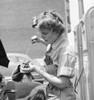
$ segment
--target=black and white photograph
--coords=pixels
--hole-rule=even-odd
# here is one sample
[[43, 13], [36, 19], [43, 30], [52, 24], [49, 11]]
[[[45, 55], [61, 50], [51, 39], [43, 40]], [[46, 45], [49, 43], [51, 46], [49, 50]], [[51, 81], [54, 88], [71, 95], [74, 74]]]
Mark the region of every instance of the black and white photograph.
[[94, 0], [0, 0], [0, 100], [94, 100], [94, 52]]

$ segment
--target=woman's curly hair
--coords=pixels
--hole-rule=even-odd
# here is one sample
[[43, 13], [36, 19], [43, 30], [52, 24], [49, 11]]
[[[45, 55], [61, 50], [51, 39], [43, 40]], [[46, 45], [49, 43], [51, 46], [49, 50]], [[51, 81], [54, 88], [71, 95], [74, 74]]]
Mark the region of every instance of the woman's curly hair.
[[53, 32], [60, 33], [61, 34], [65, 32], [65, 27], [62, 19], [61, 18], [56, 12], [52, 11], [48, 11], [48, 12], [41, 13], [38, 17], [34, 17], [32, 26], [33, 28], [37, 28], [41, 30], [42, 29], [47, 29]]

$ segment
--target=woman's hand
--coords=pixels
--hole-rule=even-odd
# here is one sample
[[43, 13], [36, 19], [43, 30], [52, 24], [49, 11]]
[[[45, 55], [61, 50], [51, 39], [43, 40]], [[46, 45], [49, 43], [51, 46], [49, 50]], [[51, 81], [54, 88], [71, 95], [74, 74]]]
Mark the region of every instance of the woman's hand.
[[33, 61], [28, 63], [28, 64], [23, 63], [20, 68], [21, 73], [27, 73], [34, 72], [34, 71], [38, 72], [42, 70], [42, 71], [46, 71], [45, 67], [40, 64], [37, 60], [33, 60]]
[[32, 45], [34, 43], [38, 43], [42, 41], [42, 39], [35, 35], [32, 37], [31, 38]]
[[21, 73], [29, 73], [35, 70], [35, 65], [34, 65], [30, 62], [27, 64], [23, 63], [20, 68]]
[[47, 46], [47, 43], [45, 42], [46, 41], [41, 38], [35, 35], [32, 37], [31, 38], [31, 42], [32, 44], [37, 43], [41, 43]]

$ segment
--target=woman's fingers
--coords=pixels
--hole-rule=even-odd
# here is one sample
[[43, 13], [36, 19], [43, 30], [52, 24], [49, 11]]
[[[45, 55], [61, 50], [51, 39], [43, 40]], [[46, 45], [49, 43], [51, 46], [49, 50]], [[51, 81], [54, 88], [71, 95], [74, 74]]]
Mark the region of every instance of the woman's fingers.
[[38, 41], [38, 38], [35, 34], [32, 38], [31, 36], [31, 40], [32, 44], [35, 43], [39, 42]]
[[20, 71], [23, 73], [26, 73], [34, 71], [35, 65], [34, 65], [31, 63], [27, 64], [29, 65], [23, 65], [20, 67]]

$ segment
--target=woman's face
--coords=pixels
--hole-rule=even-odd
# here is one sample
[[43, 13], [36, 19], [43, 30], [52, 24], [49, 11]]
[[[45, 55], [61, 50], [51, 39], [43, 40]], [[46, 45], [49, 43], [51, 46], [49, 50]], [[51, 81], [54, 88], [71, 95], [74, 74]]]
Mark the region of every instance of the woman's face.
[[48, 44], [52, 44], [57, 38], [59, 34], [46, 29], [42, 29], [40, 30], [41, 38], [43, 38], [47, 43]]

